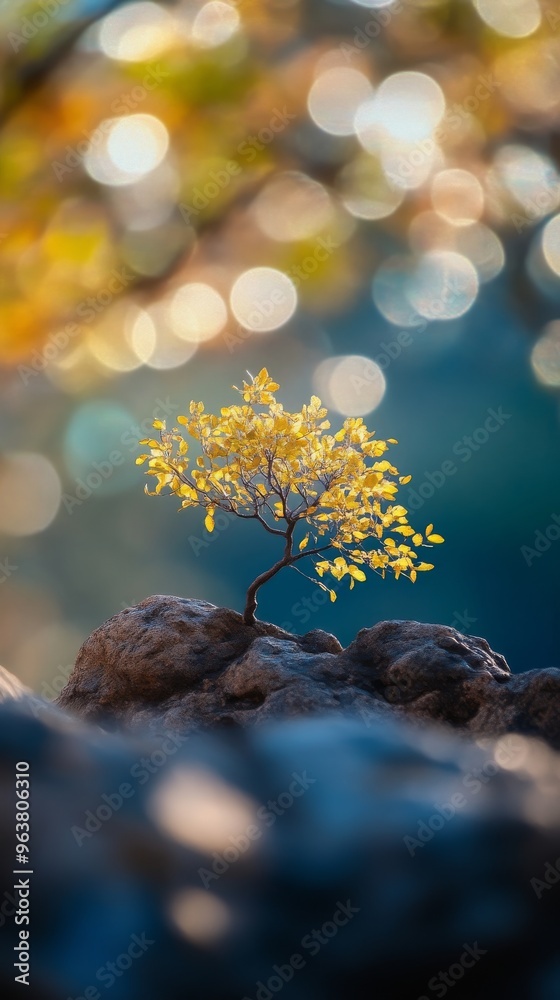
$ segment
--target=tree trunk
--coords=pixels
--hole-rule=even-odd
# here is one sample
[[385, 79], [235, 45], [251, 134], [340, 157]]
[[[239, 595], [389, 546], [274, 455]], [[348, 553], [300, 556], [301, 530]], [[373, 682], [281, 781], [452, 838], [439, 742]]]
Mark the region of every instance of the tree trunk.
[[243, 618], [244, 623], [248, 625], [255, 625], [256, 621], [255, 616], [257, 605], [256, 595], [260, 587], [268, 581], [285, 567], [290, 565], [294, 560], [291, 555], [286, 555], [267, 571], [259, 575], [253, 582], [247, 591], [246, 602]]

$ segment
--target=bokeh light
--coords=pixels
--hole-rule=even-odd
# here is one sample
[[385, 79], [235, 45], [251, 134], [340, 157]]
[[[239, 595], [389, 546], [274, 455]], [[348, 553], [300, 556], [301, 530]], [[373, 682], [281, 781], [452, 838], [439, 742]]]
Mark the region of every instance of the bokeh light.
[[223, 937], [232, 925], [232, 915], [226, 904], [215, 895], [203, 889], [187, 889], [173, 897], [169, 906], [170, 917], [183, 935], [194, 944], [202, 947], [211, 945]]
[[354, 0], [352, 1], [361, 6], [375, 9], [379, 9], [392, 6], [395, 2], [395, 0]]
[[506, 260], [504, 247], [499, 237], [487, 226], [482, 223], [477, 223], [463, 228], [457, 233], [455, 248], [458, 253], [469, 259], [476, 269], [481, 283], [486, 283], [494, 279], [502, 272]]
[[127, 185], [136, 181], [152, 171], [164, 160], [169, 146], [169, 135], [163, 123], [153, 115], [145, 114], [134, 114], [106, 121], [100, 126], [104, 139], [96, 145], [92, 145], [84, 160], [86, 169], [92, 178], [100, 183], [115, 186]]
[[463, 169], [450, 169], [438, 173], [433, 180], [431, 189], [432, 201], [435, 211], [445, 219], [455, 225], [460, 226], [468, 225], [478, 220], [482, 214], [484, 207], [484, 194], [481, 184], [474, 175]]
[[503, 245], [498, 236], [485, 224], [478, 222], [458, 227], [448, 222], [433, 211], [426, 211], [418, 214], [413, 220], [409, 229], [409, 242], [412, 250], [419, 255], [432, 250], [453, 251], [469, 259], [476, 269], [481, 283], [485, 283], [494, 279], [502, 271], [505, 264], [505, 253]]
[[31, 452], [6, 452], [0, 455], [0, 533], [12, 536], [27, 536], [36, 534], [46, 529], [54, 519], [59, 509], [62, 493], [60, 478], [52, 463], [43, 455]]
[[257, 332], [267, 332], [277, 329], [287, 323], [297, 308], [297, 292], [294, 284], [286, 274], [276, 269], [267, 267], [256, 267], [243, 272], [236, 280], [231, 290], [230, 305], [235, 317], [244, 328]]
[[411, 146], [429, 138], [443, 117], [445, 110], [445, 98], [441, 87], [429, 76], [423, 73], [407, 71], [393, 74], [386, 78], [379, 87], [375, 95], [360, 111], [358, 119], [358, 133], [365, 146], [372, 151], [380, 148], [389, 139]]
[[557, 215], [547, 223], [542, 234], [542, 246], [545, 259], [550, 268], [556, 275], [560, 276], [560, 215]]
[[228, 41], [240, 29], [240, 19], [238, 11], [231, 4], [215, 0], [211, 0], [200, 9], [195, 18], [192, 27], [192, 39], [195, 44], [204, 48], [213, 48], [221, 45]]
[[380, 366], [374, 361], [364, 356], [352, 355], [346, 355], [327, 359], [320, 363], [315, 370], [313, 378], [316, 391], [326, 406], [345, 416], [363, 416], [373, 411], [381, 402], [386, 392], [386, 381]]
[[429, 320], [450, 320], [462, 316], [471, 308], [478, 294], [479, 283], [476, 269], [470, 261], [462, 255], [451, 251], [434, 251], [424, 255], [407, 285], [406, 293], [410, 302], [419, 314]]
[[144, 309], [139, 310], [132, 321], [129, 334], [131, 346], [140, 360], [149, 367], [160, 370], [173, 369], [181, 366], [191, 359], [197, 350], [198, 342], [178, 336], [173, 328], [168, 306], [165, 302], [156, 302]]
[[176, 38], [176, 23], [171, 13], [159, 4], [143, 0], [143, 2], [135, 2], [129, 3], [106, 16], [100, 24], [98, 32], [98, 42], [101, 49], [108, 57], [116, 60], [133, 62], [155, 58], [171, 46]]
[[322, 72], [313, 83], [308, 96], [308, 109], [311, 117], [318, 127], [333, 135], [346, 136], [354, 133], [354, 118], [359, 107], [373, 92], [373, 88], [366, 75], [358, 70], [348, 67], [333, 67]]
[[549, 157], [526, 146], [515, 144], [509, 144], [502, 147], [495, 156], [494, 166], [499, 178], [509, 193], [519, 205], [526, 209], [530, 219], [542, 217], [554, 210], [560, 204], [560, 176], [553, 162]]
[[537, 30], [541, 22], [541, 10], [538, 0], [473, 0], [474, 5], [480, 16], [488, 26], [500, 34], [512, 38], [522, 38], [530, 35]]
[[391, 323], [398, 326], [410, 327], [415, 325], [419, 319], [418, 311], [411, 303], [408, 296], [408, 288], [415, 269], [415, 261], [412, 256], [408, 257], [396, 255], [387, 259], [378, 269], [373, 279], [372, 288], [373, 299], [380, 313]]
[[372, 220], [385, 218], [391, 215], [402, 203], [406, 194], [402, 186], [394, 186], [387, 177], [379, 160], [373, 156], [363, 154], [344, 167], [339, 178], [339, 189], [344, 206], [355, 217]]
[[247, 828], [255, 820], [256, 804], [247, 796], [224, 782], [211, 772], [202, 769], [179, 767], [167, 776], [154, 792], [149, 803], [151, 813], [158, 826], [178, 842], [211, 856], [213, 851], [222, 851], [230, 845], [230, 836], [238, 834]]
[[123, 300], [101, 315], [95, 324], [88, 333], [86, 343], [90, 355], [111, 372], [130, 372], [140, 367], [142, 361], [135, 352], [127, 336], [127, 329], [131, 314], [131, 306], [129, 302]]
[[282, 242], [287, 242], [306, 239], [321, 231], [332, 219], [333, 213], [332, 201], [325, 187], [301, 172], [289, 171], [277, 175], [269, 182], [255, 200], [252, 207], [255, 218], [260, 228], [269, 238]]
[[[116, 495], [133, 486], [136, 479], [130, 461], [140, 435], [138, 423], [130, 412], [120, 403], [110, 400], [95, 399], [81, 405], [73, 414], [68, 424], [64, 438], [64, 458], [71, 479], [85, 483], [87, 488], [99, 495]], [[149, 421], [150, 413], [146, 412], [145, 419]]]
[[560, 320], [556, 320], [547, 325], [533, 347], [531, 358], [532, 367], [539, 381], [546, 386], [555, 387], [560, 387]]
[[169, 305], [169, 317], [171, 326], [174, 332], [179, 338], [195, 343], [199, 343], [212, 339], [223, 329], [227, 321], [227, 308], [221, 295], [211, 286], [202, 282], [192, 282], [182, 286], [174, 292]]

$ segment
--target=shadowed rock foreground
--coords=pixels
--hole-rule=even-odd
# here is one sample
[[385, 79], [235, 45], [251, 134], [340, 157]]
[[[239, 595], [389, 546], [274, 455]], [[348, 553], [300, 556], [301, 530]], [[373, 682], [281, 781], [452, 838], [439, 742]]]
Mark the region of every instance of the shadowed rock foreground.
[[560, 748], [560, 670], [551, 668], [513, 675], [503, 657], [491, 650], [485, 639], [466, 636], [447, 626], [394, 621], [363, 629], [345, 650], [333, 635], [318, 630], [296, 637], [271, 624], [244, 625], [240, 614], [200, 601], [156, 595], [116, 615], [92, 633], [80, 651], [72, 674], [57, 704], [87, 720], [109, 728], [193, 731], [220, 726], [245, 726], [280, 718], [329, 713], [357, 716], [366, 720], [387, 718], [446, 723], [465, 734], [498, 736], [513, 731], [541, 737]]

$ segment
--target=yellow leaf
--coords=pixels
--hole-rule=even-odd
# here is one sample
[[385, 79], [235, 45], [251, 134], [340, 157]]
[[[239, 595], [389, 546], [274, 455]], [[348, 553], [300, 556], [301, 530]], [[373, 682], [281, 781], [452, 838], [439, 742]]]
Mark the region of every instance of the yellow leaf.
[[143, 464], [148, 458], [150, 456], [146, 455], [142, 455], [137, 458], [136, 459], [136, 464], [139, 465]]
[[214, 529], [214, 519], [211, 514], [207, 514], [204, 522], [206, 530], [211, 533]]
[[366, 579], [366, 574], [361, 570], [357, 567], [353, 565], [348, 565], [348, 571], [351, 577], [356, 580], [363, 583]]
[[309, 535], [308, 533], [302, 540], [299, 544], [299, 551], [303, 551], [307, 546], [309, 541]]
[[336, 601], [337, 597], [336, 592], [332, 590], [329, 591], [330, 597], [330, 601], [334, 603]]
[[415, 546], [422, 545], [423, 543], [423, 538], [422, 534], [419, 533], [415, 533], [413, 539], [413, 543]]
[[166, 429], [166, 425], [164, 421], [159, 420], [155, 419], [157, 420], [154, 420], [152, 425], [155, 429], [160, 430], [164, 430]]
[[434, 530], [434, 526], [433, 524], [429, 524], [427, 527], [425, 532], [426, 536], [430, 535], [433, 531]]
[[426, 537], [428, 541], [433, 544], [441, 544], [445, 542], [445, 539], [441, 535], [437, 534], [431, 534]]

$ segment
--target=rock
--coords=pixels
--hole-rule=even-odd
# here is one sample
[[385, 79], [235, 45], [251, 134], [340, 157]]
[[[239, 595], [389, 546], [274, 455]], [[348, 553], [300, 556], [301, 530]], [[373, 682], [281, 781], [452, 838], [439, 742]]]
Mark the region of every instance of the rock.
[[[12, 699], [0, 706], [0, 820], [0, 988], [6, 1000], [20, 996], [22, 987], [14, 983], [14, 800], [15, 761], [28, 761], [31, 786], [31, 999], [42, 1000], [100, 996], [110, 987], [112, 1000], [242, 1000], [270, 1000], [287, 981], [292, 1000], [328, 1000], [443, 996], [444, 983], [452, 982], [457, 998], [543, 1000], [560, 995], [559, 934], [560, 772], [558, 756], [541, 743], [513, 735], [480, 749], [439, 730], [423, 730], [395, 722], [367, 725], [346, 719], [302, 719], [187, 739], [176, 732], [157, 742], [97, 733], [75, 720], [66, 729], [50, 718], [36, 719], [26, 705]], [[261, 637], [256, 644], [277, 643], [274, 637]]]
[[383, 622], [362, 630], [345, 650], [333, 635], [317, 630], [296, 637], [271, 624], [244, 625], [241, 615], [205, 602], [157, 595], [111, 618], [88, 638], [79, 653], [74, 669], [58, 701], [59, 706], [107, 728], [149, 728], [155, 733], [169, 729], [191, 732], [207, 728], [260, 724], [273, 718], [332, 713], [372, 718], [395, 717], [447, 724], [464, 733], [495, 736], [514, 731], [541, 736], [556, 747], [560, 747], [560, 670], [550, 669], [513, 676], [504, 658], [491, 650], [485, 639], [464, 635], [447, 626], [402, 621]]

